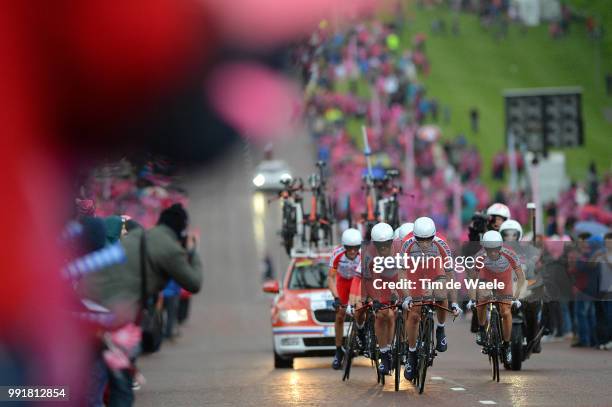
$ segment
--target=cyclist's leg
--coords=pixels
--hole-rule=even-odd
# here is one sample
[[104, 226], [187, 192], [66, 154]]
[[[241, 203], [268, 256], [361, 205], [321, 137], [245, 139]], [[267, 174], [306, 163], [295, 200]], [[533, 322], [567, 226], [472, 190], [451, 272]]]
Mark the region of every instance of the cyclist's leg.
[[[434, 295], [438, 304], [446, 308], [448, 308], [447, 290], [435, 290]], [[447, 311], [443, 309], [437, 308], [436, 312], [437, 316], [438, 325], [444, 326], [447, 318]]]
[[[448, 309], [448, 291], [444, 286], [442, 289], [437, 289], [433, 290], [429, 293], [425, 293], [428, 295], [431, 295], [434, 300], [440, 305]], [[436, 268], [425, 271], [426, 278], [427, 278], [438, 283], [446, 284], [446, 274], [442, 268]], [[436, 308], [437, 322], [438, 320], [437, 326], [444, 326], [447, 317], [447, 313], [444, 309]]]
[[349, 302], [354, 308], [354, 312], [353, 316], [355, 323], [358, 345], [359, 350], [362, 350], [365, 345], [365, 330], [364, 328], [366, 316], [366, 309], [362, 307], [361, 296], [361, 278], [353, 277], [351, 284], [349, 298]]
[[356, 312], [355, 310], [355, 315], [354, 317], [358, 327], [359, 328], [363, 327], [366, 317], [366, 311], [365, 307], [360, 307]]
[[[437, 314], [436, 331], [436, 349], [440, 352], [444, 352], [447, 350], [448, 342], [445, 332], [445, 324], [447, 317], [447, 311], [438, 307], [436, 313]], [[448, 309], [448, 300], [447, 296], [448, 294], [446, 289], [441, 290], [434, 290], [434, 297], [437, 303], [438, 304]], [[442, 281], [444, 283], [446, 279], [438, 279], [438, 281]]]
[[486, 324], [487, 318], [487, 312], [485, 308], [484, 307], [480, 307], [478, 310], [478, 322], [479, 328], [484, 328]]
[[413, 306], [407, 316], [406, 323], [406, 336], [409, 348], [416, 348], [416, 345], [418, 333], [418, 327], [420, 319], [421, 311], [421, 306]]
[[362, 327], [365, 322], [365, 308], [361, 308], [361, 287], [362, 283], [361, 278], [354, 277], [351, 282], [349, 294], [349, 304], [354, 305], [355, 309], [354, 317], [358, 327]]
[[387, 336], [389, 345], [390, 345], [393, 339], [395, 327], [395, 310], [391, 309], [388, 310], [388, 323]]
[[392, 334], [392, 328], [391, 330], [391, 335], [389, 327], [393, 328], [394, 323], [393, 318], [393, 312], [388, 309], [376, 312], [375, 331], [378, 343], [381, 349], [388, 347], [390, 345]]
[[376, 331], [376, 335], [381, 354], [381, 363], [379, 366], [379, 371], [384, 375], [389, 374], [392, 368], [391, 341], [393, 334], [392, 328], [394, 324], [393, 315], [393, 311], [389, 309], [385, 309], [377, 312], [376, 315], [375, 327]]
[[412, 380], [415, 374], [417, 358], [417, 345], [418, 329], [421, 312], [421, 306], [413, 306], [408, 314], [406, 321], [406, 336], [408, 344], [408, 351], [404, 374], [405, 380]]
[[[406, 337], [409, 350], [410, 351], [416, 350], [416, 345], [419, 327], [419, 323], [421, 318], [421, 305], [413, 305], [408, 314], [406, 320]], [[413, 297], [413, 301], [418, 302], [424, 301], [431, 298], [434, 293], [430, 290], [426, 290], [421, 287], [419, 279], [428, 278], [428, 277], [422, 270], [418, 270], [410, 275], [408, 278], [416, 284], [416, 288], [409, 291]]]
[[503, 342], [509, 342], [511, 337], [512, 323], [511, 305], [507, 303], [500, 303], [500, 312], [502, 320]]
[[[479, 306], [481, 307], [476, 307], [475, 311], [478, 323], [478, 326], [476, 336], [476, 343], [479, 345], [484, 345], [485, 341], [486, 332], [485, 327], [487, 320], [487, 310], [485, 306]], [[479, 302], [490, 298], [490, 290], [485, 291], [483, 290], [476, 290], [476, 296]]]
[[[447, 311], [442, 309], [438, 308], [436, 312], [437, 316], [438, 325], [444, 326], [443, 325], [445, 324], [447, 317]], [[448, 308], [449, 307], [448, 300], [440, 300], [442, 301], [437, 301], [438, 304], [446, 308]]]
[[[339, 299], [343, 305], [347, 305], [349, 300], [350, 290], [352, 279], [346, 279], [338, 274], [336, 276], [336, 285]], [[335, 337], [336, 335], [335, 343], [337, 348], [342, 346], [343, 340], [343, 332], [345, 316], [345, 308], [340, 308], [336, 311], [335, 328]]]
[[407, 345], [408, 343], [408, 322], [410, 317], [410, 313], [409, 311], [405, 311], [403, 314], [404, 320], [404, 336], [406, 343]]
[[345, 315], [345, 309], [341, 308], [340, 308], [336, 311], [335, 328], [335, 341], [336, 347], [338, 347], [342, 346], [343, 342], [343, 331]]
[[333, 361], [332, 362], [332, 368], [336, 370], [340, 370], [345, 355], [345, 351], [343, 347], [344, 320], [345, 316], [345, 309], [339, 308], [336, 313], [335, 328], [335, 339], [336, 349]]
[[[335, 336], [336, 352], [332, 364], [332, 368], [336, 370], [340, 369], [344, 358], [343, 341], [344, 328], [345, 312], [346, 314], [345, 308], [340, 307], [336, 310], [335, 327]], [[336, 281], [337, 285], [338, 295], [341, 302], [344, 306], [348, 302], [350, 283], [351, 280], [345, 279], [337, 275]]]
[[[477, 312], [479, 328], [483, 328], [486, 324], [487, 318], [487, 310], [485, 306], [480, 306], [482, 307], [477, 307], [478, 312]], [[481, 301], [486, 301], [492, 298], [492, 290], [477, 290], [477, 298]]]

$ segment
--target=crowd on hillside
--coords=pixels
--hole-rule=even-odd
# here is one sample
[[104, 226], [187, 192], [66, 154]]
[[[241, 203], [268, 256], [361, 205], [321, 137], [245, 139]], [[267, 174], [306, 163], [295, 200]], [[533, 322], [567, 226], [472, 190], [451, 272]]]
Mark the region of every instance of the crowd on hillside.
[[[365, 123], [376, 175], [384, 168], [394, 167], [402, 170], [401, 184], [408, 187], [400, 198], [403, 218], [429, 215], [445, 230], [449, 230], [454, 217], [460, 219], [460, 225], [468, 224], [475, 210], [483, 210], [491, 202], [504, 202], [510, 207], [513, 217], [523, 224], [529, 221], [525, 205], [530, 195], [525, 187], [514, 192], [506, 188], [491, 192], [480, 182], [482, 171], [482, 157], [476, 146], [470, 145], [463, 135], [443, 141], [439, 130], [435, 125], [444, 104], [428, 94], [419, 77], [427, 74], [432, 67], [426, 53], [426, 35], [417, 33], [408, 44], [402, 30], [395, 22], [386, 24], [376, 21], [369, 24], [359, 24], [344, 30], [333, 30], [324, 24], [299, 50], [307, 100], [306, 115], [313, 135], [317, 140], [320, 158], [328, 161], [333, 175], [331, 189], [341, 214], [346, 212], [346, 202], [350, 202], [352, 214], [363, 213], [362, 169], [366, 167], [359, 125]], [[588, 181], [573, 184], [569, 191], [560, 196], [559, 215], [566, 219], [591, 220], [610, 225], [611, 205], [610, 174], [600, 177], [592, 166]], [[507, 152], [501, 150], [492, 159], [493, 178], [504, 180], [510, 164]], [[453, 195], [457, 182], [461, 187], [461, 214], [453, 214]], [[527, 176], [522, 156], [516, 155], [516, 167], [521, 178]], [[581, 190], [597, 197], [596, 202], [582, 200]], [[414, 177], [406, 170], [411, 159], [413, 163]]]
[[[401, 171], [400, 184], [405, 188], [400, 198], [401, 219], [408, 220], [427, 215], [453, 240], [467, 240], [467, 227], [476, 211], [482, 211], [495, 201], [508, 205], [513, 218], [530, 230], [530, 219], [526, 204], [531, 198], [527, 182], [515, 192], [504, 186], [497, 191], [489, 191], [480, 181], [482, 174], [482, 157], [476, 146], [469, 144], [463, 135], [443, 140], [435, 123], [440, 119], [450, 121], [450, 111], [444, 108], [444, 101], [431, 96], [419, 79], [435, 68], [426, 56], [426, 34], [418, 34], [409, 40], [404, 34], [403, 26], [396, 21], [386, 23], [375, 21], [337, 30], [323, 24], [298, 51], [307, 100], [306, 115], [311, 132], [319, 147], [319, 158], [327, 161], [332, 174], [330, 190], [337, 205], [339, 218], [348, 214], [357, 217], [365, 211], [365, 195], [362, 182], [366, 165], [360, 126], [365, 124], [375, 176], [383, 176], [385, 168], [397, 168]], [[540, 250], [542, 275], [557, 278], [556, 270], [563, 270], [570, 292], [564, 301], [554, 301], [546, 305], [553, 336], [571, 335], [576, 346], [609, 346], [612, 311], [605, 307], [610, 303], [574, 297], [586, 289], [593, 299], [610, 296], [610, 241], [609, 228], [612, 224], [612, 173], [598, 175], [596, 166], [591, 164], [588, 179], [574, 183], [546, 208], [547, 220], [546, 229], [536, 237]], [[494, 179], [503, 180], [508, 176], [510, 160], [506, 150], [493, 156], [492, 169]], [[520, 178], [528, 178], [524, 158], [517, 154], [515, 164]], [[472, 132], [478, 131], [478, 113], [472, 116]], [[454, 205], [459, 198], [462, 205]]]

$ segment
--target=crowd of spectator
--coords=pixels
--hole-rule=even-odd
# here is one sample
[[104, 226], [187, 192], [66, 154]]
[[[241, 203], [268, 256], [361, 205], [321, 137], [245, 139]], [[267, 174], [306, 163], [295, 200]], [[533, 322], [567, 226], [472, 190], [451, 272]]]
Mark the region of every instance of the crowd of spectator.
[[181, 189], [174, 186], [175, 178], [167, 162], [152, 159], [140, 167], [124, 161], [102, 166], [93, 171], [81, 189], [81, 197], [76, 198], [75, 218], [66, 227], [62, 240], [67, 253], [71, 253], [64, 266], [63, 275], [71, 283], [80, 302], [74, 305], [73, 315], [87, 327], [92, 345], [92, 371], [89, 376], [88, 406], [128, 406], [133, 404], [134, 394], [146, 381], [136, 367], [136, 360], [140, 354], [158, 352], [165, 340], [173, 341], [180, 333], [180, 326], [188, 316], [191, 293], [199, 292], [202, 282], [202, 267], [197, 251], [197, 237], [188, 234], [189, 218], [185, 207], [189, 201]]
[[[338, 215], [358, 217], [366, 210], [362, 179], [366, 163], [359, 127], [364, 124], [372, 154], [374, 175], [382, 175], [385, 168], [397, 168], [401, 170], [400, 184], [404, 186], [404, 193], [399, 199], [402, 219], [414, 219], [419, 216], [431, 216], [440, 230], [455, 241], [467, 240], [466, 226], [476, 211], [482, 211], [492, 202], [506, 203], [513, 218], [530, 229], [531, 219], [525, 204], [531, 200], [529, 185], [524, 182], [515, 191], [505, 186], [494, 193], [482, 184], [482, 159], [477, 147], [468, 143], [464, 135], [442, 141], [439, 129], [435, 125], [439, 109], [450, 120], [450, 110], [445, 114], [444, 100], [431, 97], [419, 79], [434, 69], [426, 55], [426, 34], [417, 34], [406, 44], [402, 23], [396, 21], [385, 23], [379, 21], [358, 24], [347, 29], [334, 30], [325, 24], [298, 50], [307, 101], [306, 117], [319, 148], [319, 158], [328, 161], [332, 173], [331, 182]], [[539, 271], [552, 288], [564, 294], [547, 302], [544, 308], [545, 320], [553, 333], [544, 340], [567, 336], [572, 337], [574, 346], [610, 347], [611, 311], [606, 300], [610, 291], [610, 241], [609, 228], [612, 224], [612, 174], [599, 177], [596, 166], [591, 164], [587, 179], [574, 183], [546, 208], [546, 230], [536, 238], [540, 249]], [[507, 152], [502, 150], [492, 158], [493, 179], [505, 180], [511, 163]], [[522, 155], [516, 154], [514, 164], [520, 179], [527, 179], [526, 166]], [[493, 1], [479, 12], [489, 19], [496, 4], [507, 12], [502, 3]], [[472, 133], [478, 132], [478, 110], [471, 109]], [[458, 187], [460, 192], [460, 214], [453, 203]]]

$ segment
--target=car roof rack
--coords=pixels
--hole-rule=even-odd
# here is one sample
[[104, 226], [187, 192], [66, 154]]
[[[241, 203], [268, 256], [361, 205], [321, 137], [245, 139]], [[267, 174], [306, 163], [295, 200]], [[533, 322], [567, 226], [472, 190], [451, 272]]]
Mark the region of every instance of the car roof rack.
[[314, 249], [306, 247], [295, 247], [291, 249], [290, 258], [301, 258], [308, 257], [312, 258], [321, 257], [327, 257], [331, 256], [332, 252], [331, 248], [327, 247], [323, 248]]

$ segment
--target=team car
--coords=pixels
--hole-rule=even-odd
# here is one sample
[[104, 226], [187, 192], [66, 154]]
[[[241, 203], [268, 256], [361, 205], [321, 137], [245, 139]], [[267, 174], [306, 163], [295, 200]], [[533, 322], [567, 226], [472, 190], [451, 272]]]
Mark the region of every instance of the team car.
[[[328, 288], [327, 282], [328, 266], [330, 253], [293, 257], [280, 285], [278, 280], [270, 280], [264, 283], [263, 288], [264, 292], [276, 294], [271, 309], [271, 319], [273, 338], [274, 368], [293, 368], [294, 357], [333, 356], [335, 349], [335, 312], [332, 306], [333, 298]], [[348, 323], [345, 323], [343, 335], [347, 335]]]
[[260, 191], [281, 191], [284, 187], [281, 181], [285, 178], [291, 178], [291, 172], [286, 162], [281, 160], [265, 160], [260, 162], [256, 168], [254, 177], [252, 181], [256, 189]]

